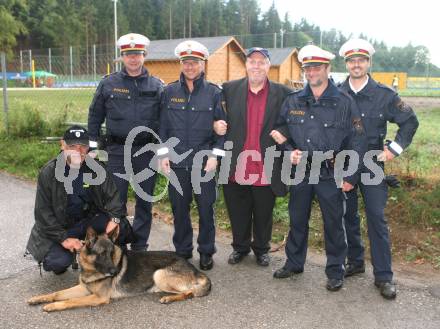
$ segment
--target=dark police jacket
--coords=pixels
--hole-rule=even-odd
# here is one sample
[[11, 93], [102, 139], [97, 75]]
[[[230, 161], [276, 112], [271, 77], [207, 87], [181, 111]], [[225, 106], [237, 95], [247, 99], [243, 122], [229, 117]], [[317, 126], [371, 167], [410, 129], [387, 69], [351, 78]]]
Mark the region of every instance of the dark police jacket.
[[[159, 125], [159, 110], [161, 95], [163, 88], [162, 82], [157, 78], [150, 75], [144, 67], [140, 76], [136, 77], [132, 77], [127, 74], [125, 69], [107, 76], [103, 78], [98, 86], [93, 100], [89, 109], [88, 124], [88, 129], [91, 141], [97, 141], [100, 133], [101, 124], [106, 120], [106, 129], [111, 143], [111, 138], [117, 139], [120, 144], [124, 144], [125, 139], [131, 130], [138, 126], [145, 126], [158, 133]], [[143, 139], [147, 139], [144, 144], [152, 141], [150, 136], [145, 135]]]
[[[216, 135], [213, 129], [213, 124], [215, 120], [226, 120], [226, 115], [222, 107], [222, 98], [221, 89], [216, 85], [205, 80], [205, 76], [203, 72], [200, 77], [194, 81], [194, 90], [190, 93], [182, 73], [179, 80], [169, 84], [165, 89], [163, 94], [161, 103], [160, 136], [162, 142], [164, 143], [171, 137], [176, 137], [180, 141], [174, 149], [177, 154], [182, 154], [191, 149], [194, 151], [191, 154], [181, 161], [177, 163], [173, 162], [173, 154], [170, 155], [171, 166], [175, 168], [192, 168], [194, 155], [199, 151], [204, 150], [213, 150], [212, 156], [220, 156], [223, 152], [224, 136]], [[202, 163], [193, 165], [202, 167]]]
[[[35, 223], [32, 229], [26, 248], [38, 262], [41, 262], [54, 242], [59, 243], [63, 242], [67, 237], [67, 231], [74, 223], [74, 219], [68, 217], [66, 213], [67, 201], [68, 195], [64, 187], [64, 183], [57, 180], [55, 176], [56, 158], [48, 162], [41, 170], [38, 177], [34, 214], [35, 218]], [[89, 185], [89, 200], [92, 213], [98, 211], [108, 213], [110, 217], [120, 218], [126, 215], [119, 198], [119, 195], [115, 184], [112, 179], [112, 175], [106, 169], [102, 163], [97, 162], [105, 171], [106, 176], [102, 185]], [[95, 171], [90, 168], [84, 163], [84, 173], [92, 173], [92, 175], [96, 175]]]
[[[375, 81], [369, 75], [369, 80], [366, 86], [360, 92], [354, 93], [350, 87], [349, 82], [349, 77], [339, 88], [349, 93], [357, 103], [365, 131], [368, 137], [368, 150], [382, 150], [387, 132], [387, 121], [396, 123], [399, 127], [394, 141], [404, 149], [410, 144], [419, 124], [413, 109], [403, 102], [395, 91], [390, 88]], [[392, 148], [390, 151], [397, 155]]]
[[[228, 127], [225, 140], [233, 142], [230, 177], [235, 174], [238, 156], [242, 152], [246, 138], [247, 122], [247, 104], [248, 82], [247, 78], [227, 82], [223, 84], [223, 93], [226, 104], [228, 121], [227, 119]], [[292, 90], [281, 84], [269, 80], [269, 92], [266, 105], [263, 125], [260, 136], [260, 144], [262, 155], [264, 161], [266, 149], [277, 145], [269, 134], [274, 128], [275, 124], [280, 112], [281, 106], [287, 94]], [[271, 188], [276, 196], [284, 196], [287, 192], [286, 186], [281, 181], [281, 175], [282, 159], [279, 157], [275, 157], [271, 179]]]
[[[354, 101], [349, 95], [342, 91], [329, 79], [328, 86], [319, 99], [316, 101], [309, 85], [300, 91], [296, 91], [288, 95], [282, 107], [276, 129], [285, 135], [291, 137], [289, 141], [294, 149], [298, 149], [302, 151], [308, 151], [309, 158], [315, 150], [325, 152], [330, 151], [334, 151], [334, 158], [341, 150], [355, 150], [358, 154], [361, 162], [366, 150], [366, 141], [364, 132], [356, 105]], [[359, 171], [353, 175], [343, 179], [355, 186], [359, 177]]]

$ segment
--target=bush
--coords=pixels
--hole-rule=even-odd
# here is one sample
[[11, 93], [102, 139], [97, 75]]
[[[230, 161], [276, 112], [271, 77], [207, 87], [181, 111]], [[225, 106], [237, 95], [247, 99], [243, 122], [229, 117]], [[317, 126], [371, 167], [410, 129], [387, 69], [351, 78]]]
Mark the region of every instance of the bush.
[[32, 137], [43, 137], [50, 135], [61, 136], [65, 130], [64, 123], [67, 117], [67, 109], [51, 114], [50, 119], [45, 119], [43, 112], [37, 107], [25, 102], [21, 102], [14, 110], [10, 112], [9, 119], [9, 131], [11, 137], [27, 138]]
[[44, 120], [42, 115], [40, 111], [36, 108], [27, 103], [23, 103], [14, 110], [10, 112], [9, 119], [9, 132], [12, 137], [20, 137], [24, 138], [31, 137], [40, 137], [44, 135], [48, 130], [48, 124]]
[[65, 123], [67, 120], [67, 116], [68, 110], [69, 109], [65, 108], [62, 110], [51, 114], [50, 118], [48, 121], [48, 133], [52, 136], [63, 136], [64, 132], [66, 129]]

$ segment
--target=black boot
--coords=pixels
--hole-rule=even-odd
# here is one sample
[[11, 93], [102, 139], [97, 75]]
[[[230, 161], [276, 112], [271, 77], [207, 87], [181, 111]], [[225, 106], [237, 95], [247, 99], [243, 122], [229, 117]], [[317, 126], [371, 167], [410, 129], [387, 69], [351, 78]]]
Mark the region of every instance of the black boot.
[[206, 271], [212, 269], [213, 267], [214, 262], [213, 261], [212, 255], [206, 254], [200, 254], [200, 269]]
[[381, 281], [377, 282], [376, 280], [375, 284], [377, 288], [378, 287], [382, 296], [386, 299], [391, 300], [396, 298], [397, 292], [396, 285], [394, 282], [390, 281]]

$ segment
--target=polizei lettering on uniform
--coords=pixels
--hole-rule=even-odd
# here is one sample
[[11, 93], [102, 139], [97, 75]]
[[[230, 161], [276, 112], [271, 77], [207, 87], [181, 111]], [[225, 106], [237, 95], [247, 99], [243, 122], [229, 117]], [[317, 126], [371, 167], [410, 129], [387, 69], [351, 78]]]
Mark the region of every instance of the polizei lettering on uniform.
[[181, 98], [174, 97], [170, 98], [170, 102], [173, 103], [186, 103], [186, 99], [185, 98]]

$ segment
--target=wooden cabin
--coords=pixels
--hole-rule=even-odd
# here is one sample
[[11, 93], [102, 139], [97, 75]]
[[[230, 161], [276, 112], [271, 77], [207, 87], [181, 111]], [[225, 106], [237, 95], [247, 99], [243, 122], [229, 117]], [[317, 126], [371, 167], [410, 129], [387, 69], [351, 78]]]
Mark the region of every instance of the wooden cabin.
[[177, 45], [182, 41], [191, 39], [199, 42], [208, 48], [210, 55], [207, 62], [205, 71], [207, 80], [215, 83], [220, 84], [226, 81], [242, 78], [246, 75], [245, 62], [245, 51], [233, 36], [222, 36], [220, 37], [188, 38], [184, 39], [161, 40], [151, 41], [146, 58], [145, 66], [151, 74], [160, 78], [166, 83], [169, 83], [178, 80], [180, 73], [180, 64], [179, 59], [175, 56], [174, 51]]
[[269, 79], [274, 81], [294, 87], [298, 84], [302, 84], [301, 64], [298, 60], [298, 52], [297, 48], [292, 47], [290, 48], [268, 48], [271, 60], [271, 67], [269, 73]]

